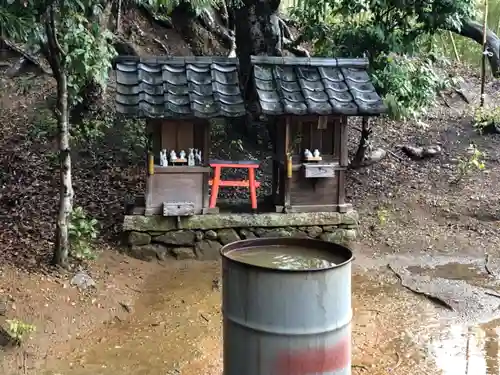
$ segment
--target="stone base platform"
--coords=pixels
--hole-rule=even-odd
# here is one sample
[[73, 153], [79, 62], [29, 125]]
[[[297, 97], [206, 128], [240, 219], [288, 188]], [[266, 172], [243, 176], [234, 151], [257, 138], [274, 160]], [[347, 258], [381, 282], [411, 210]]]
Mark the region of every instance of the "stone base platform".
[[173, 217], [133, 215], [125, 215], [123, 229], [125, 233], [126, 251], [130, 256], [144, 260], [194, 259], [207, 260], [215, 260], [219, 258], [219, 251], [223, 245], [242, 239], [247, 239], [259, 237], [284, 237], [315, 238], [334, 243], [347, 244], [356, 238], [358, 223], [358, 215], [356, 211], [350, 211], [345, 213], [331, 212], [297, 213], [229, 214], [199, 215], [179, 218]]

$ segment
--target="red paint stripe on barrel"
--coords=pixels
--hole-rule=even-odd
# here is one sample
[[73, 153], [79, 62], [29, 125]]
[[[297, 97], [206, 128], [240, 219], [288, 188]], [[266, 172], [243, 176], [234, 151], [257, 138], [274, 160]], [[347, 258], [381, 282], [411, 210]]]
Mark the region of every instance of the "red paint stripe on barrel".
[[328, 348], [299, 350], [295, 350], [278, 355], [278, 373], [281, 375], [295, 375], [318, 374], [340, 370], [348, 366], [350, 362], [351, 350], [350, 335], [332, 347]]

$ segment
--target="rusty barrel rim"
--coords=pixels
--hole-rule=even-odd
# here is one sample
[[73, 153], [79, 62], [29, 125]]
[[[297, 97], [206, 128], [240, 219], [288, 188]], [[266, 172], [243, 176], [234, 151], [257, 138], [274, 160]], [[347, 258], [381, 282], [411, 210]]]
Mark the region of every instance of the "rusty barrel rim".
[[[223, 246], [220, 251], [220, 255], [227, 261], [248, 268], [254, 268], [267, 271], [290, 273], [305, 272], [324, 272], [341, 267], [353, 261], [354, 257], [353, 251], [347, 246], [319, 240], [316, 239], [298, 238], [270, 237], [268, 238], [259, 238], [236, 241]], [[346, 260], [324, 268], [294, 269], [284, 269], [255, 265], [231, 258], [228, 254], [233, 251], [243, 251], [246, 249], [266, 246], [289, 246], [310, 248], [331, 253], [335, 251], [335, 253]]]

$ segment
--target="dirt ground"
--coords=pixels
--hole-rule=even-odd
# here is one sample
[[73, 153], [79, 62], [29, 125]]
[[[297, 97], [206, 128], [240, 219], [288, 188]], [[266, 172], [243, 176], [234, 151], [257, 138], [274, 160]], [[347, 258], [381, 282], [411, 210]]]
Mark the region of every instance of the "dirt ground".
[[[92, 269], [92, 275], [99, 281], [95, 292], [85, 295], [57, 279], [24, 275], [9, 276], [21, 281], [16, 288], [5, 289], [12, 297], [8, 316], [20, 318], [37, 326], [38, 331], [19, 348], [6, 350], [2, 363], [2, 373], [7, 375], [28, 374], [46, 375], [67, 374], [79, 375], [128, 373], [133, 375], [148, 374], [221, 374], [221, 340], [220, 292], [212, 287], [214, 277], [220, 276], [220, 265], [216, 262], [177, 262], [167, 265], [144, 263], [112, 254], [103, 258]], [[465, 375], [466, 365], [477, 375], [495, 375], [494, 366], [498, 366], [498, 337], [495, 330], [499, 322], [468, 327], [464, 321], [458, 321], [454, 315], [443, 310], [440, 306], [401, 287], [398, 279], [381, 265], [385, 259], [366, 257], [359, 251], [353, 278], [353, 374], [367, 374], [380, 375], [390, 373], [401, 375], [410, 373], [419, 375], [436, 374]], [[456, 277], [471, 278], [453, 266], [450, 273]], [[475, 274], [480, 271], [460, 257], [469, 272]], [[496, 356], [484, 343], [496, 341]], [[426, 253], [420, 260], [414, 252], [414, 264], [423, 263]], [[466, 344], [471, 348], [465, 351]]]
[[[220, 340], [220, 293], [212, 289], [212, 280], [220, 273], [218, 264], [195, 262], [166, 264], [146, 263], [120, 255], [116, 244], [125, 200], [144, 191], [143, 170], [137, 166], [141, 158], [130, 155], [127, 145], [116, 140], [116, 129], [111, 129], [105, 142], [80, 145], [73, 150], [76, 202], [100, 222], [102, 237], [99, 259], [64, 273], [46, 267], [52, 248], [53, 220], [57, 198], [54, 146], [47, 127], [50, 116], [41, 116], [52, 93], [52, 84], [42, 77], [9, 79], [0, 76], [0, 276], [0, 302], [7, 302], [6, 316], [0, 316], [0, 326], [7, 327], [6, 319], [19, 319], [36, 327], [36, 331], [20, 347], [0, 350], [0, 370], [5, 375], [94, 374], [217, 374], [221, 373]], [[425, 268], [421, 273], [438, 272], [441, 277], [469, 281], [488, 280], [488, 287], [496, 290], [495, 278], [485, 272], [482, 263], [486, 253], [493, 258], [500, 256], [500, 195], [496, 189], [500, 186], [500, 135], [478, 135], [471, 127], [469, 107], [448, 96], [452, 109], [439, 104], [421, 123], [378, 120], [372, 144], [394, 152], [379, 163], [367, 168], [349, 172], [348, 196], [362, 216], [361, 238], [353, 246], [356, 256], [353, 284], [353, 374], [498, 375], [498, 350], [497, 321], [482, 325], [482, 320], [491, 320], [495, 314], [456, 322], [456, 316], [434, 303], [403, 288], [399, 280], [386, 266], [390, 260], [404, 261], [408, 265]], [[458, 159], [466, 156], [466, 149], [472, 141], [485, 154], [486, 172], [473, 171], [456, 185], [449, 182], [457, 173]], [[399, 151], [402, 144], [420, 145], [440, 144], [444, 151], [440, 156], [423, 161], [412, 161]], [[81, 267], [97, 282], [96, 290], [80, 292], [68, 282]], [[487, 88], [489, 104], [500, 104], [498, 85], [491, 81]], [[174, 33], [170, 38], [174, 53], [187, 54], [189, 49]], [[468, 71], [467, 80], [477, 101], [477, 78]], [[219, 149], [236, 153], [230, 139], [221, 139]], [[144, 45], [145, 54], [161, 53], [161, 46]], [[245, 150], [249, 154], [265, 157], [267, 150]], [[351, 152], [359, 135], [352, 130]], [[433, 267], [438, 259], [448, 268]], [[159, 32], [142, 25], [147, 34]]]
[[[211, 263], [182, 263], [166, 266], [146, 264], [111, 256], [104, 260], [114, 272], [111, 279], [103, 269], [96, 293], [82, 297], [75, 289], [69, 288], [62, 282], [46, 278], [34, 281], [22, 278], [23, 282], [18, 288], [7, 290], [12, 296], [14, 309], [9, 313], [42, 329], [23, 345], [22, 349], [12, 349], [3, 361], [5, 374], [110, 374], [125, 372], [135, 374], [163, 374], [165, 369], [187, 375], [203, 373], [216, 375], [221, 373], [220, 310], [220, 293], [212, 289], [212, 281], [219, 271], [219, 265]], [[390, 324], [404, 319], [406, 330], [420, 323], [417, 319], [407, 319], [408, 313], [412, 310], [431, 315], [435, 308], [431, 303], [410, 298], [404, 290], [389, 286], [362, 276], [354, 276], [355, 288], [354, 362], [359, 370], [370, 369], [370, 373], [397, 365], [401, 367], [400, 346], [405, 344]], [[405, 359], [401, 375], [418, 359], [412, 351], [410, 358]], [[382, 302], [388, 290], [393, 293], [391, 305]], [[130, 313], [124, 310], [120, 304], [131, 306]]]

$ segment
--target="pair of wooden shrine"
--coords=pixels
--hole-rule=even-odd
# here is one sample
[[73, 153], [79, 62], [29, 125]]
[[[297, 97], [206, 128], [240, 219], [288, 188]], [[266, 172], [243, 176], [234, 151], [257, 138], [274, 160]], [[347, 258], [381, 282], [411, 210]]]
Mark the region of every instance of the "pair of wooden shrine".
[[[158, 120], [148, 120], [148, 126], [152, 147], [150, 154], [145, 198], [144, 215], [182, 216], [217, 213], [216, 200], [219, 186], [245, 187], [249, 189], [251, 206], [254, 211], [257, 207], [255, 192], [260, 183], [255, 180], [255, 172], [258, 162], [240, 161], [223, 162], [210, 160], [210, 121], [174, 120]], [[346, 203], [344, 185], [346, 168], [348, 164], [346, 129], [347, 120], [345, 116], [283, 116], [276, 125], [276, 141], [272, 165], [272, 198], [275, 212], [290, 212], [347, 211], [351, 206]], [[202, 160], [205, 164], [201, 166], [172, 165], [160, 167], [158, 155], [162, 149], [173, 150], [188, 149], [197, 148], [203, 150]], [[249, 176], [247, 181], [223, 181], [219, 178], [222, 167], [238, 167], [248, 169]], [[305, 149], [312, 150], [321, 150], [321, 158], [304, 158]]]
[[[252, 56], [252, 75], [243, 86], [239, 80], [239, 63], [237, 59], [218, 57], [182, 57], [154, 58], [124, 57], [116, 61], [117, 112], [132, 117], [147, 118], [147, 130], [151, 142], [145, 201], [132, 211], [137, 214], [179, 216], [217, 213], [215, 205], [218, 186], [232, 186], [249, 187], [254, 209], [256, 204], [253, 168], [249, 165], [249, 180], [244, 182], [222, 182], [220, 178], [221, 163], [215, 165], [215, 177], [210, 166], [210, 119], [228, 120], [246, 117], [248, 108], [254, 108], [254, 114], [267, 116], [275, 126], [275, 138], [272, 162], [272, 186], [271, 199], [276, 212], [289, 212], [348, 211], [351, 206], [345, 200], [345, 175], [348, 164], [347, 137], [347, 116], [375, 116], [386, 110], [367, 73], [368, 63], [365, 59], [308, 58]], [[206, 164], [195, 166], [170, 165], [161, 167], [159, 157], [161, 150], [183, 150], [202, 149], [201, 160]], [[306, 150], [319, 150], [322, 159], [308, 160], [303, 157]], [[210, 200], [210, 184], [214, 193]]]

